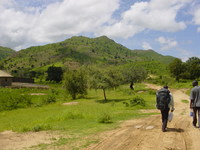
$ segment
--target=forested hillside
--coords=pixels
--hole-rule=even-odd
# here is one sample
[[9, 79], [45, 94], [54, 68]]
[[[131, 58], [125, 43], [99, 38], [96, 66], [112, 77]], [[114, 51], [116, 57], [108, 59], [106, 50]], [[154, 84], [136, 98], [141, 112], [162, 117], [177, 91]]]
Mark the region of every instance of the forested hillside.
[[[105, 36], [103, 36], [96, 38], [89, 38], [81, 36], [73, 37], [64, 41], [58, 43], [54, 43], [42, 46], [38, 46], [32, 47], [18, 51], [16, 54], [6, 58], [2, 62], [4, 69], [12, 73], [17, 75], [21, 74], [21, 76], [27, 76], [27, 72], [38, 72], [38, 71], [42, 72], [46, 71], [48, 67], [53, 65], [62, 67], [67, 66], [96, 65], [100, 67], [104, 66], [119, 66], [124, 65], [130, 63], [134, 63], [141, 64], [146, 67], [151, 66], [151, 69], [156, 69], [155, 66], [158, 68], [164, 64], [169, 64], [175, 57], [163, 56], [157, 53], [152, 50], [145, 51], [141, 50], [131, 50], [121, 45], [110, 39]], [[166, 68], [160, 67], [164, 70]]]
[[156, 51], [150, 50], [134, 50], [134, 52], [136, 52], [139, 56], [144, 57], [146, 57], [148, 59], [157, 61], [161, 62], [165, 64], [168, 64], [174, 60], [174, 57], [170, 56], [164, 56], [155, 52]]
[[4, 47], [0, 46], [0, 60], [1, 60], [7, 57], [13, 55], [11, 54], [17, 53], [15, 51], [9, 48]]

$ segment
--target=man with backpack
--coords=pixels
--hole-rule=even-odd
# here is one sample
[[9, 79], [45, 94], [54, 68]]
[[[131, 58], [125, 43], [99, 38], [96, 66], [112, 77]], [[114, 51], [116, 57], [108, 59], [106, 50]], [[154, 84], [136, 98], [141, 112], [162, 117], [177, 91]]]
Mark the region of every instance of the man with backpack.
[[175, 111], [174, 110], [174, 104], [173, 97], [169, 90], [168, 91], [168, 86], [164, 86], [164, 87], [157, 91], [156, 96], [156, 104], [157, 110], [158, 108], [161, 112], [162, 120], [162, 131], [165, 132], [166, 132], [167, 127], [168, 117], [170, 109], [171, 107], [171, 112]]
[[[192, 122], [194, 127], [200, 128], [200, 87], [198, 85], [198, 80], [197, 82], [196, 80], [192, 82], [192, 85], [193, 87], [190, 94], [190, 108], [193, 109], [193, 122]], [[198, 113], [198, 127], [196, 126], [197, 122], [197, 111]]]

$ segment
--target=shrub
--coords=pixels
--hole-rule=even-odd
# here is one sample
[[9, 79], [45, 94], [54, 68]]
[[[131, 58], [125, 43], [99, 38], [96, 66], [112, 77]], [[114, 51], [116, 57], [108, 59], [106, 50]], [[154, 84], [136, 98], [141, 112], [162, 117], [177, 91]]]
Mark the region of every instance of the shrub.
[[133, 98], [133, 100], [130, 100], [130, 105], [133, 106], [139, 105], [144, 106], [145, 106], [145, 100], [144, 99], [137, 96], [138, 97]]
[[147, 105], [145, 104], [145, 100], [144, 99], [137, 96], [138, 97], [136, 97], [129, 101], [129, 103], [127, 102], [123, 102], [123, 104], [127, 107], [132, 107], [138, 105], [143, 106]]
[[0, 111], [9, 110], [11, 110], [19, 108], [23, 108], [31, 106], [32, 102], [31, 101], [31, 97], [28, 95], [19, 95], [14, 93], [14, 94], [10, 92], [6, 93], [8, 92], [5, 93], [4, 92], [0, 98]]
[[56, 101], [56, 96], [51, 94], [52, 95], [50, 95], [45, 99], [43, 101], [44, 105], [45, 104], [55, 103]]
[[151, 95], [156, 95], [156, 91], [151, 89], [149, 91], [150, 96]]
[[56, 95], [58, 95], [58, 91], [57, 91], [54, 89], [52, 89], [50, 94], [48, 95], [46, 99], [43, 100], [43, 103], [46, 104], [55, 103], [57, 100]]
[[104, 113], [100, 115], [98, 119], [98, 122], [101, 123], [112, 123], [113, 122], [110, 115], [108, 113]]
[[31, 131], [36, 132], [42, 131], [43, 130], [47, 130], [51, 129], [50, 125], [46, 125], [42, 124], [44, 125], [37, 125], [33, 127], [32, 127]]
[[47, 76], [46, 80], [49, 81], [53, 81], [60, 82], [62, 79], [63, 71], [61, 67], [50, 66], [47, 71]]
[[87, 93], [87, 81], [86, 76], [84, 71], [80, 69], [81, 70], [68, 70], [65, 75], [64, 80], [63, 79], [64, 86], [66, 90], [72, 97], [72, 99], [76, 99], [76, 98], [78, 94], [82, 95], [86, 95]]
[[83, 119], [84, 118], [82, 114], [75, 113], [71, 112], [68, 112], [66, 116], [64, 117], [65, 121], [67, 119]]
[[38, 126], [34, 126], [32, 129], [33, 132], [38, 132], [42, 130], [42, 126], [36, 125]]

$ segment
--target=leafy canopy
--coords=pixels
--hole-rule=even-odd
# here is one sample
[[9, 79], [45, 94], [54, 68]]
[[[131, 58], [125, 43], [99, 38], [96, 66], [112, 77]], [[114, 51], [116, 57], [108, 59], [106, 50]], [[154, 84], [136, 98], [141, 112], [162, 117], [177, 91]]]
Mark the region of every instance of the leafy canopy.
[[85, 72], [81, 69], [77, 69], [79, 70], [67, 70], [65, 73], [65, 74], [63, 82], [64, 86], [66, 90], [72, 97], [72, 99], [76, 99], [76, 98], [78, 94], [83, 95], [87, 94], [87, 80]]

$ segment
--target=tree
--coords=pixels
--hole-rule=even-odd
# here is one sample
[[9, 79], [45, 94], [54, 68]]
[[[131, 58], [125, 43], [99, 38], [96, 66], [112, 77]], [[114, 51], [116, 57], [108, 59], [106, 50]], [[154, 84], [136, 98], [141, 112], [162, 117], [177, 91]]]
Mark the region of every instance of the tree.
[[85, 72], [81, 69], [77, 70], [67, 70], [65, 74], [63, 82], [64, 84], [64, 86], [67, 91], [72, 97], [72, 99], [76, 99], [77, 95], [79, 94], [83, 95], [87, 94], [87, 80]]
[[124, 68], [122, 70], [125, 82], [126, 83], [130, 83], [130, 87], [133, 91], [134, 89], [133, 87], [134, 83], [135, 83], [143, 81], [145, 78], [146, 80], [147, 75], [147, 71], [143, 68], [141, 67], [135, 66], [131, 64]]
[[62, 81], [63, 71], [61, 67], [50, 66], [47, 71], [47, 76], [46, 80], [49, 81], [54, 81], [58, 82]]
[[200, 59], [196, 57], [193, 57], [189, 58], [186, 62], [187, 71], [189, 75], [189, 79], [196, 79], [200, 77]]
[[90, 80], [90, 88], [98, 89], [102, 89], [103, 91], [104, 98], [105, 102], [107, 100], [106, 93], [106, 89], [110, 89], [117, 88], [122, 82], [122, 76], [119, 71], [114, 69], [110, 69], [105, 71], [106, 70], [101, 70], [96, 68], [92, 68], [91, 70], [91, 67], [89, 72]]
[[0, 69], [3, 70], [4, 70], [4, 68], [3, 64], [0, 64]]
[[176, 81], [180, 82], [179, 81], [179, 80], [184, 72], [185, 72], [184, 66], [182, 61], [180, 61], [182, 60], [177, 58], [173, 60], [169, 65], [169, 69], [172, 76], [176, 78]]

